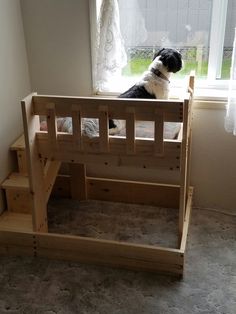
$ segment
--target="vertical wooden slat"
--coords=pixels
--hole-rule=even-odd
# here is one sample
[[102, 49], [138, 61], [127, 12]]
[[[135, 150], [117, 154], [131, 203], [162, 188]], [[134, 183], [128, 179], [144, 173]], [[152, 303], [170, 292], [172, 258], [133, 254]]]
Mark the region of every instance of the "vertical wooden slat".
[[49, 141], [53, 148], [57, 146], [57, 123], [55, 109], [55, 105], [54, 103], [50, 103], [46, 105], [47, 111], [47, 123], [48, 137]]
[[126, 148], [127, 154], [135, 154], [135, 108], [133, 107], [128, 107], [126, 111]]
[[49, 198], [54, 184], [59, 170], [61, 165], [61, 162], [57, 160], [47, 160], [46, 164], [44, 168], [45, 178], [45, 182], [44, 186], [46, 193], [46, 200], [47, 202]]
[[154, 137], [155, 141], [154, 143], [155, 147], [155, 155], [163, 155], [164, 153], [164, 138], [163, 140], [164, 132], [164, 118], [163, 111], [161, 110], [156, 110], [155, 113], [155, 133]]
[[[188, 106], [189, 106], [188, 111], [188, 122], [187, 141], [187, 150], [188, 148], [187, 155], [187, 182], [186, 180], [187, 192], [189, 189], [190, 185], [190, 181], [191, 163], [191, 151], [192, 133], [192, 126], [191, 128], [192, 122], [192, 115], [193, 97], [193, 89], [190, 95], [189, 103]], [[193, 88], [194, 88], [194, 72], [191, 77], [190, 75], [190, 83], [192, 87]], [[192, 78], [192, 83], [191, 81]]]
[[191, 212], [192, 204], [193, 188], [191, 187], [187, 190], [188, 198], [187, 196], [186, 207], [186, 212], [184, 222], [182, 238], [180, 244], [180, 250], [183, 252], [185, 252], [186, 249], [187, 239], [188, 232], [190, 221]]
[[33, 206], [32, 211], [33, 231], [42, 232], [47, 232], [48, 228], [47, 223], [47, 206], [45, 189], [44, 184], [44, 174], [43, 170], [44, 164], [41, 159], [39, 153], [37, 146], [36, 139], [36, 132], [40, 130], [40, 125], [39, 116], [35, 116], [33, 113], [33, 94], [28, 96], [21, 102], [22, 106], [22, 112], [24, 129], [26, 152], [27, 162], [29, 179], [30, 189], [30, 194]]
[[109, 128], [108, 111], [108, 107], [106, 106], [100, 106], [99, 109], [99, 128], [100, 146], [100, 151], [103, 152], [108, 152], [109, 150]]
[[191, 144], [192, 130], [190, 129], [189, 133], [187, 149], [187, 172], [186, 187], [187, 191], [189, 190], [190, 186], [190, 182], [191, 166]]
[[193, 71], [191, 71], [189, 78], [188, 89], [188, 93], [189, 91], [192, 96], [194, 89], [195, 72], [194, 69]]
[[187, 188], [187, 169], [188, 145], [187, 137], [188, 129], [188, 114], [189, 110], [188, 106], [189, 104], [189, 100], [185, 99], [183, 105], [183, 134], [181, 148], [181, 154], [180, 175], [180, 196], [179, 217], [179, 230], [180, 240], [182, 236], [182, 235], [185, 216]]
[[73, 139], [74, 147], [79, 150], [82, 150], [83, 145], [82, 144], [82, 133], [81, 116], [81, 108], [77, 106], [72, 106], [72, 116], [73, 134]]

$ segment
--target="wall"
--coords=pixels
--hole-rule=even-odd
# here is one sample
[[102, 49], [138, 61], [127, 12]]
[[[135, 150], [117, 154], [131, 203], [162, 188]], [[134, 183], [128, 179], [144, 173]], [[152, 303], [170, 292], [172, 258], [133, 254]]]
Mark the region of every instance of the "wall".
[[26, 0], [21, 0], [22, 10], [27, 47], [29, 64], [31, 77], [32, 89], [37, 92], [43, 94], [85, 95], [91, 94], [92, 87], [91, 70], [90, 41], [89, 10], [89, 1], [85, 0]]
[[[22, 132], [23, 129], [21, 119], [21, 113], [20, 100], [30, 92], [30, 85], [26, 52], [20, 5], [19, 0], [0, 0], [0, 36], [1, 40], [0, 47], [0, 127], [1, 140], [0, 159], [0, 182], [4, 180], [14, 167], [14, 162], [12, 154], [9, 151], [9, 147]], [[0, 196], [0, 212], [4, 208], [3, 193]]]
[[217, 107], [216, 103], [211, 104], [203, 104], [205, 109], [200, 108], [196, 103], [193, 116], [193, 132], [192, 155], [192, 173], [191, 177], [192, 183], [195, 188], [194, 204], [199, 207], [210, 208], [214, 208], [236, 213], [236, 195], [235, 191], [236, 181], [236, 164], [235, 160], [236, 152], [236, 137], [231, 134], [226, 133], [224, 126], [225, 108], [224, 104]]

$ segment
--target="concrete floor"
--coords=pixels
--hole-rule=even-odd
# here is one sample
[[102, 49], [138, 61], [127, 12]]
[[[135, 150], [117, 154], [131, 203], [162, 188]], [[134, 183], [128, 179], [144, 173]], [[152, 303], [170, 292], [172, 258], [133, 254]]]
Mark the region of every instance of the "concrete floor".
[[[0, 264], [0, 313], [51, 314], [57, 313], [102, 314], [190, 314], [198, 313], [215, 314], [236, 314], [236, 217], [227, 215], [212, 211], [198, 210], [193, 210], [188, 240], [185, 273], [184, 278], [180, 280], [168, 276], [85, 265], [77, 263], [20, 257], [1, 257]], [[51, 227], [62, 231], [61, 221], [70, 217], [74, 219], [77, 205], [67, 204], [71, 210], [69, 215], [62, 212], [59, 204], [55, 201], [51, 201]], [[146, 237], [147, 229], [153, 230], [153, 225], [149, 222], [142, 228], [143, 240], [138, 236], [140, 230], [133, 228], [133, 233], [136, 240], [151, 241]], [[102, 236], [106, 235], [101, 229], [108, 224], [105, 224], [88, 229], [87, 226], [82, 232], [96, 232]], [[167, 225], [171, 226], [173, 222], [169, 215], [163, 210], [158, 215], [164, 219]], [[121, 227], [116, 234], [123, 239], [131, 236], [130, 230], [125, 234]], [[151, 219], [150, 207], [146, 219]], [[104, 214], [104, 206], [100, 206], [100, 211]], [[52, 218], [58, 208], [57, 218]], [[174, 236], [170, 235], [169, 241], [174, 241]], [[156, 234], [152, 233], [152, 238], [156, 238]], [[90, 225], [84, 222], [83, 227]], [[129, 207], [123, 207], [124, 212]], [[84, 207], [89, 206], [85, 202]]]

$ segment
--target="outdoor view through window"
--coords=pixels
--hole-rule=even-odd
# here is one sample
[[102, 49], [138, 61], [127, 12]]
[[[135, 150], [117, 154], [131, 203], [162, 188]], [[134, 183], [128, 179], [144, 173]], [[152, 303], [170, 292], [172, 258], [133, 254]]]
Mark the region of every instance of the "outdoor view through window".
[[[96, 0], [97, 8], [97, 41], [92, 41], [99, 44], [95, 47], [96, 64], [94, 72], [95, 91], [109, 91], [114, 92], [126, 87], [136, 80], [148, 67], [156, 51], [163, 47], [168, 48], [174, 48], [180, 51], [183, 57], [184, 63], [183, 69], [174, 75], [174, 79], [184, 78], [191, 70], [195, 70], [196, 76], [204, 87], [213, 86], [217, 83], [226, 86], [229, 79], [234, 36], [234, 30], [236, 26], [236, 0], [109, 0]], [[179, 80], [175, 80], [177, 86]]]
[[[155, 51], [160, 47], [173, 47], [177, 49], [182, 53], [185, 63], [184, 69], [175, 76], [179, 77], [189, 73], [190, 69], [195, 69], [197, 76], [203, 78], [207, 77], [209, 52], [210, 46], [210, 34], [215, 29], [211, 29], [213, 0], [123, 0], [119, 0], [120, 18], [120, 26], [123, 39], [128, 60], [127, 64], [123, 69], [122, 74], [126, 76], [140, 74], [146, 69]], [[236, 0], [228, 0], [228, 4], [225, 31], [223, 53], [221, 75], [217, 78], [228, 79], [230, 74], [230, 65], [232, 53], [233, 40], [236, 17]]]

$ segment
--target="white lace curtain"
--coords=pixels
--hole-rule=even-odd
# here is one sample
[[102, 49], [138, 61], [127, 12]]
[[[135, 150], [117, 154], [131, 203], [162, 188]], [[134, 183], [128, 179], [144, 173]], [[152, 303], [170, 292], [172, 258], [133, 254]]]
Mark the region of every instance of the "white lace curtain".
[[225, 120], [225, 127], [226, 131], [232, 133], [236, 136], [236, 27], [235, 30], [235, 35], [234, 40], [232, 57], [231, 70], [229, 86], [227, 109]]
[[112, 83], [110, 82], [118, 79], [121, 74], [121, 69], [127, 64], [127, 59], [123, 41], [121, 34], [120, 27], [120, 20], [118, 2], [117, 0], [103, 0], [101, 6], [100, 12], [98, 20], [97, 34], [96, 57], [95, 81], [97, 90], [107, 90], [107, 85]]

